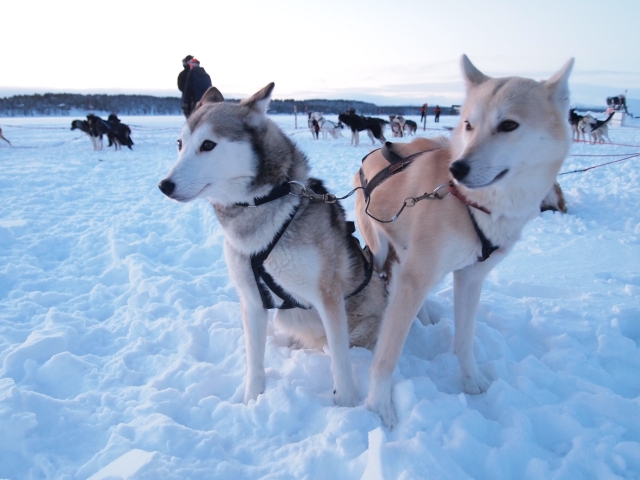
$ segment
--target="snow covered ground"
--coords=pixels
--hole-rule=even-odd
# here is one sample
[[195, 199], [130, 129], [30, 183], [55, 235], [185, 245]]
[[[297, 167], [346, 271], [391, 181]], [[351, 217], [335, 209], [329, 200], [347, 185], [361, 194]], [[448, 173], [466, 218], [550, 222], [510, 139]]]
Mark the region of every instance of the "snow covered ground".
[[[383, 429], [379, 418], [364, 407], [340, 408], [332, 405], [330, 360], [325, 350], [292, 350], [279, 332], [270, 330], [266, 353], [267, 383], [265, 393], [248, 405], [242, 405], [245, 351], [237, 294], [230, 283], [222, 253], [222, 234], [210, 206], [204, 201], [184, 205], [168, 200], [156, 187], [174, 161], [181, 117], [124, 117], [133, 128], [134, 150], [92, 152], [89, 139], [69, 130], [70, 118], [0, 119], [0, 125], [14, 147], [0, 143], [0, 478], [21, 479], [382, 479], [640, 479], [640, 158], [559, 177], [570, 207], [567, 215], [545, 212], [525, 229], [521, 242], [486, 281], [478, 316], [476, 355], [483, 371], [495, 380], [488, 392], [474, 397], [462, 393], [458, 363], [452, 352], [452, 280], [448, 276], [427, 299], [439, 322], [427, 327], [415, 321], [395, 375], [394, 401], [401, 421], [394, 431]], [[310, 158], [314, 176], [323, 178], [334, 193], [346, 194], [363, 155], [371, 149], [365, 139], [358, 149], [349, 145], [349, 137], [313, 141], [308, 130], [294, 130], [294, 116], [273, 117]], [[570, 171], [622, 158], [591, 156], [640, 152], [640, 128], [611, 128], [612, 145], [574, 145], [562, 171]], [[366, 397], [371, 351], [351, 349], [353, 368], [362, 401]], [[457, 117], [443, 117], [441, 125], [455, 125]], [[419, 135], [447, 134], [434, 128]], [[353, 218], [353, 200], [344, 203]], [[430, 116], [428, 127], [437, 128]]]

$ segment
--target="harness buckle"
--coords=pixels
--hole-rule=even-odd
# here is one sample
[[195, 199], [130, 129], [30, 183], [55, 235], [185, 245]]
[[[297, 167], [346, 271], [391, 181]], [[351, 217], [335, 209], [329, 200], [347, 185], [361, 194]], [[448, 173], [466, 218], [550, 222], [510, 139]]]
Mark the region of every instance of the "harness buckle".
[[[442, 184], [436, 188], [432, 193], [433, 197], [437, 199], [441, 199], [445, 197], [450, 193], [449, 188], [449, 184]], [[446, 189], [446, 192], [442, 195], [439, 193], [441, 189]]]
[[328, 193], [322, 195], [322, 200], [324, 203], [331, 204], [336, 203], [337, 199], [337, 198], [334, 194]]
[[[289, 184], [291, 188], [291, 190], [288, 194], [297, 197], [303, 197], [307, 196], [307, 191], [306, 186], [302, 183], [298, 181], [290, 181]], [[295, 189], [293, 188], [296, 187]], [[298, 190], [300, 191], [295, 191]]]
[[404, 201], [404, 205], [407, 207], [414, 207], [418, 200], [416, 199], [418, 198], [413, 197], [406, 197]]

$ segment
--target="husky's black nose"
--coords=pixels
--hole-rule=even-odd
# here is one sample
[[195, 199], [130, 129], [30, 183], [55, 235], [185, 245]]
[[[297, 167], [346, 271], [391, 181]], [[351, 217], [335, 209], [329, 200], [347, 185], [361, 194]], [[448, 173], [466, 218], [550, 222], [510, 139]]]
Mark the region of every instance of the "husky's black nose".
[[465, 160], [457, 160], [451, 164], [449, 169], [455, 179], [459, 181], [463, 179], [469, 172], [470, 168], [468, 164]]
[[159, 188], [165, 195], [170, 196], [172, 192], [173, 192], [175, 188], [175, 184], [171, 181], [166, 179], [163, 179], [158, 185]]

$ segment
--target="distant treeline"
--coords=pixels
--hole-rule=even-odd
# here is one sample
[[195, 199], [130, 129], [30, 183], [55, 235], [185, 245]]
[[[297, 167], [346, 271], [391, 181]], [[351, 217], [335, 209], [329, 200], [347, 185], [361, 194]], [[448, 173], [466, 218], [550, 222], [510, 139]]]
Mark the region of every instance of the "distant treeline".
[[[70, 116], [92, 111], [114, 113], [121, 115], [182, 115], [179, 97], [159, 97], [148, 95], [128, 95], [45, 93], [47, 94], [22, 95], [0, 98], [0, 116], [10, 117], [15, 116]], [[319, 111], [325, 114], [338, 114], [349, 109], [355, 109], [357, 113], [367, 115], [385, 115], [389, 114], [420, 115], [420, 105], [410, 106], [378, 106], [372, 103], [349, 100], [335, 100], [315, 99], [311, 100], [275, 99], [270, 103], [269, 114], [293, 114], [295, 105], [299, 114], [315, 111]], [[458, 114], [457, 109], [447, 106], [441, 106], [443, 115]], [[432, 115], [434, 105], [429, 105], [428, 114]]]
[[45, 93], [47, 94], [22, 95], [0, 98], [0, 116], [59, 116], [76, 115], [80, 112], [100, 111], [125, 115], [174, 115], [181, 114], [180, 98], [174, 97], [158, 97], [147, 95], [70, 94], [62, 93]]
[[[350, 100], [337, 100], [315, 99], [301, 101], [292, 99], [280, 100], [274, 99], [271, 103], [269, 109], [269, 113], [293, 113], [295, 105], [298, 113], [304, 113], [318, 111], [327, 114], [338, 114], [354, 108], [358, 114], [369, 115], [386, 115], [390, 114], [403, 115], [420, 115], [420, 105], [406, 106], [379, 106], [372, 103]], [[457, 108], [441, 105], [442, 115], [456, 115], [459, 113]], [[428, 115], [433, 115], [433, 110], [436, 105], [428, 105]]]

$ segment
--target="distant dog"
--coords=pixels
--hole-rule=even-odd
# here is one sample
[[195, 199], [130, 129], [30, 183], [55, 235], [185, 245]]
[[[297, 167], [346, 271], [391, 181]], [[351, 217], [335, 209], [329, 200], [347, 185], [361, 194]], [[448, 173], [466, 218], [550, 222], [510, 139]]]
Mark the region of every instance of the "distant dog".
[[[389, 144], [367, 156], [354, 180], [355, 186], [365, 188], [356, 195], [356, 217], [360, 232], [373, 254], [375, 269], [389, 278], [389, 298], [370, 370], [370, 386], [366, 405], [380, 415], [384, 424], [391, 428], [397, 421], [392, 399], [393, 375], [411, 324], [420, 311], [422, 321], [427, 321], [422, 304], [429, 291], [449, 273], [453, 271], [454, 297], [454, 351], [459, 361], [462, 390], [470, 395], [487, 391], [491, 381], [479, 370], [474, 354], [475, 317], [485, 277], [512, 249], [527, 222], [539, 215], [541, 202], [550, 191], [571, 145], [571, 137], [566, 118], [569, 100], [568, 80], [573, 64], [572, 59], [548, 81], [541, 82], [518, 77], [492, 79], [477, 70], [465, 55], [461, 61], [467, 91], [460, 122], [452, 138], [416, 139], [409, 143]], [[408, 204], [414, 207], [398, 216], [399, 208]]]
[[91, 126], [87, 120], [73, 120], [71, 123], [71, 131], [78, 129], [87, 135], [88, 135], [92, 144], [93, 150], [98, 150], [97, 140], [94, 136], [92, 132]]
[[308, 115], [308, 126], [314, 140], [318, 140], [319, 138], [320, 126], [317, 118], [322, 118], [322, 114], [318, 112], [310, 112]]
[[608, 136], [608, 124], [615, 114], [615, 110], [604, 120], [596, 120], [593, 116], [589, 115], [584, 116], [579, 123], [579, 127], [585, 135], [589, 135], [592, 144], [599, 143], [604, 143], [605, 138], [610, 144], [611, 142]]
[[417, 131], [417, 123], [411, 120], [406, 120], [403, 128], [407, 135], [415, 135]]
[[328, 135], [337, 140], [338, 136], [343, 137], [341, 132], [344, 127], [342, 123], [338, 122], [338, 123], [322, 118], [319, 122], [320, 129], [324, 139]]
[[1, 127], [0, 129], [0, 139], [4, 140], [6, 142], [11, 146], [12, 146], [11, 142], [6, 138], [3, 135]]
[[108, 142], [108, 146], [114, 146], [118, 151], [122, 145], [132, 149], [133, 142], [131, 138], [131, 130], [129, 126], [121, 122], [119, 118], [114, 114], [110, 114], [107, 121], [93, 114], [87, 114], [87, 120], [73, 120], [71, 130], [78, 129], [88, 134], [96, 151], [103, 149], [103, 137], [107, 136]]
[[383, 126], [386, 122], [384, 120], [361, 116], [356, 114], [353, 110], [339, 114], [339, 120], [350, 128], [352, 133], [351, 144], [357, 146], [359, 145], [359, 131], [366, 131], [372, 143], [372, 145], [375, 144], [374, 138], [379, 140], [383, 144], [386, 140], [383, 134]]
[[264, 357], [270, 308], [278, 308], [274, 319], [277, 326], [286, 329], [300, 345], [316, 348], [328, 344], [334, 383], [334, 398], [337, 405], [352, 406], [359, 402], [348, 352], [349, 344], [373, 349], [386, 299], [386, 287], [379, 275], [373, 275], [368, 261], [348, 225], [344, 211], [339, 202], [318, 201], [328, 195], [320, 180], [309, 178], [310, 167], [307, 158], [266, 114], [274, 86], [272, 82], [250, 98], [237, 103], [227, 102], [215, 87], [209, 88], [196, 111], [191, 114], [179, 137], [177, 162], [158, 186], [166, 196], [180, 202], [188, 202], [197, 198], [207, 199], [213, 206], [225, 236], [225, 256], [230, 276], [239, 293], [246, 345], [247, 363], [244, 403], [255, 400], [265, 389]]
[[107, 121], [109, 128], [109, 132], [106, 134], [109, 142], [108, 146], [114, 145], [116, 150], [119, 150], [121, 146], [125, 146], [132, 150], [133, 142], [131, 135], [131, 130], [129, 126], [121, 122], [119, 118], [114, 114], [110, 114]]
[[406, 122], [403, 116], [399, 115], [389, 115], [389, 119], [393, 137], [403, 137], [404, 131], [404, 127]]
[[586, 137], [584, 131], [580, 127], [580, 123], [585, 117], [576, 113], [575, 108], [569, 109], [569, 124], [571, 125], [573, 142], [574, 141], [579, 143], [581, 134], [586, 142]]
[[309, 112], [309, 127], [315, 140], [319, 138], [319, 133], [322, 133], [323, 139], [326, 139], [328, 135], [335, 139], [342, 135], [341, 132], [343, 125], [339, 123], [337, 124], [324, 118], [322, 112]]
[[107, 134], [110, 130], [110, 128], [104, 120], [97, 116], [93, 114], [87, 114], [87, 121], [89, 125], [90, 130], [90, 134], [94, 139], [95, 143], [94, 150], [103, 150], [103, 136]]

